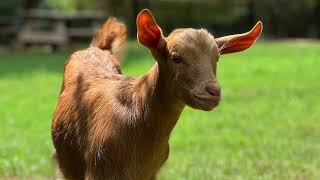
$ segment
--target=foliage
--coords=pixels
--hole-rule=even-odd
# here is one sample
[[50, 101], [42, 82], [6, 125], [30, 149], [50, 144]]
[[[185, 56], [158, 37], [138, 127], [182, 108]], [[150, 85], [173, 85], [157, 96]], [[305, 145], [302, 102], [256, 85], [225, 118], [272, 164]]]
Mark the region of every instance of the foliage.
[[220, 34], [227, 34], [233, 32], [235, 28], [239, 32], [243, 31], [243, 27], [247, 27], [253, 25], [255, 20], [262, 20], [265, 25], [264, 35], [271, 37], [320, 37], [320, 21], [318, 20], [320, 16], [320, 0], [270, 0], [266, 1], [252, 0], [204, 0], [196, 1], [188, 0], [184, 1], [180, 0], [164, 0], [160, 1], [142, 0], [13, 0], [9, 1], [0, 1], [0, 14], [5, 15], [14, 15], [15, 10], [25, 7], [31, 3], [40, 2], [38, 7], [66, 11], [91, 10], [99, 10], [110, 16], [115, 16], [125, 20], [129, 27], [129, 34], [132, 38], [136, 36], [135, 25], [135, 18], [139, 11], [144, 8], [150, 8], [166, 33], [177, 27], [189, 27], [206, 28], [213, 32]]
[[[268, 179], [272, 180], [297, 179], [320, 179], [320, 128], [318, 120], [320, 116], [319, 67], [320, 46], [315, 44], [273, 43], [260, 43], [244, 53], [222, 56], [218, 65], [218, 78], [222, 87], [223, 98], [219, 107], [209, 113], [186, 108], [173, 132], [171, 140], [171, 153], [168, 161], [160, 173], [160, 179]], [[27, 52], [19, 54], [0, 49], [0, 125], [0, 178], [8, 176], [30, 179], [49, 179], [52, 173], [50, 157], [53, 151], [50, 132], [51, 119], [61, 85], [63, 65], [69, 55], [65, 53], [47, 54], [43, 53]], [[123, 65], [123, 69], [125, 73], [137, 76], [147, 71], [154, 62], [146, 49], [135, 43], [131, 43], [128, 50], [128, 55]]]
[[310, 27], [310, 24], [314, 22], [313, 15], [314, 17], [314, 9], [316, 4], [316, 0], [303, 0], [305, 1], [297, 0], [271, 0], [267, 1], [262, 1], [258, 3], [255, 3], [255, 10], [257, 19], [261, 19], [266, 24], [266, 29], [270, 29], [271, 33], [277, 36], [306, 36], [308, 32], [308, 28]]
[[70, 0], [43, 0], [40, 5], [40, 7], [44, 8], [55, 9], [60, 10], [71, 11], [75, 10], [76, 1]]
[[23, 2], [23, 0], [8, 0], [10, 1], [2, 0], [4, 1], [0, 1], [0, 15], [11, 15], [15, 14], [15, 10], [18, 8], [22, 8]]

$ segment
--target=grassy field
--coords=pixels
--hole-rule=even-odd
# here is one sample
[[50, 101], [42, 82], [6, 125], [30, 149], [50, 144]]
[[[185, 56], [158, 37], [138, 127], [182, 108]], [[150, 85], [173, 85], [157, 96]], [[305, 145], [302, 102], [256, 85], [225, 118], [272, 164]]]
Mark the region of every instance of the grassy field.
[[[223, 98], [219, 107], [209, 113], [186, 108], [172, 134], [171, 141], [171, 150], [169, 159], [161, 171], [159, 176], [161, 180], [182, 179], [199, 180], [216, 179], [220, 180], [229, 179], [258, 179], [279, 180], [290, 179], [313, 180], [320, 179], [320, 44], [298, 44], [265, 42], [258, 44], [246, 52], [221, 57], [218, 66], [218, 78], [222, 87]], [[61, 83], [63, 65], [69, 53], [57, 53], [53, 54], [29, 52], [19, 54], [0, 48], [0, 179], [48, 179], [52, 174], [52, 166], [50, 158], [53, 151], [50, 132], [51, 119], [55, 106]], [[128, 49], [128, 54], [122, 70], [126, 73], [136, 76], [147, 71], [154, 62], [146, 50], [132, 42]]]

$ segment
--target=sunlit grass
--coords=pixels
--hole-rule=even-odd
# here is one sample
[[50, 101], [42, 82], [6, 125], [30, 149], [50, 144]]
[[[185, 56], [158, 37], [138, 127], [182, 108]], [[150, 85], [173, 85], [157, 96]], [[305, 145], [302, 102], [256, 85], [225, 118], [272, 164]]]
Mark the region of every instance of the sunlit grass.
[[[269, 179], [320, 179], [320, 70], [320, 45], [312, 44], [266, 43], [260, 43], [245, 52], [237, 54], [222, 56], [218, 64], [218, 78], [222, 87], [223, 99], [219, 107], [209, 113], [186, 108], [171, 136], [171, 150], [169, 159], [161, 171], [159, 176], [161, 180], [172, 179]], [[50, 132], [51, 119], [61, 85], [63, 65], [70, 53], [57, 53], [53, 54], [29, 52], [19, 54], [6, 50], [0, 50], [0, 177], [16, 177], [30, 179], [50, 177], [52, 174], [50, 157], [53, 151]], [[130, 43], [123, 67], [124, 73], [137, 76], [147, 71], [154, 62], [146, 49], [134, 43]]]

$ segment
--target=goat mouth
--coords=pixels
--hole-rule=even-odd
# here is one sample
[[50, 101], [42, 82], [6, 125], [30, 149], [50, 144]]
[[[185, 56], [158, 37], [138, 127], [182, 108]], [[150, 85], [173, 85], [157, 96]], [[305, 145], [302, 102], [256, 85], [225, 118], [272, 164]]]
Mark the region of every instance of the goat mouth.
[[214, 106], [218, 105], [221, 99], [220, 96], [203, 95], [196, 94], [195, 93], [194, 97], [199, 100], [206, 103], [209, 106]]

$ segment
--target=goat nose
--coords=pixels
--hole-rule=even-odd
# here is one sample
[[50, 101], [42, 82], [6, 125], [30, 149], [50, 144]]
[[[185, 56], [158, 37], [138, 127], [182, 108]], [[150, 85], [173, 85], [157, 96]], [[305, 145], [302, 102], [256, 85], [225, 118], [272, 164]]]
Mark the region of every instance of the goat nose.
[[211, 95], [214, 96], [220, 96], [220, 88], [218, 84], [216, 83], [209, 83], [206, 87], [207, 92]]

